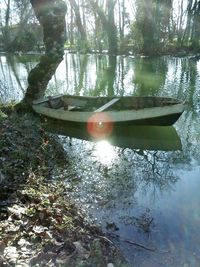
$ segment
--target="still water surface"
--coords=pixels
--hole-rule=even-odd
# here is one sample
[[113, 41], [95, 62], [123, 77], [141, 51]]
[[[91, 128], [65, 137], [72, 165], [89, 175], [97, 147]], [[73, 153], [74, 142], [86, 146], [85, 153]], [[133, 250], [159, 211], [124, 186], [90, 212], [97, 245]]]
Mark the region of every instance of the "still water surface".
[[[99, 96], [104, 95], [135, 95], [172, 96], [187, 101], [188, 107], [181, 117], [173, 127], [160, 127], [151, 129], [147, 127], [116, 129], [108, 141], [94, 142], [88, 141], [89, 137], [82, 129], [66, 128], [60, 124], [49, 131], [59, 134], [59, 138], [65, 148], [71, 164], [67, 169], [56, 170], [55, 175], [63, 178], [73, 188], [72, 193], [78, 204], [82, 206], [91, 218], [100, 223], [104, 231], [114, 234], [113, 240], [122, 250], [130, 264], [137, 267], [177, 266], [200, 266], [200, 165], [200, 60], [193, 58], [183, 58], [165, 57], [152, 59], [127, 57], [111, 57], [96, 55], [81, 55], [66, 54], [64, 59], [48, 86], [47, 95], [62, 93]], [[26, 86], [27, 73], [38, 61], [39, 57], [31, 55], [21, 56], [10, 56], [0, 55], [0, 102], [18, 101], [23, 97]], [[127, 240], [139, 243], [149, 248], [156, 248], [154, 252], [129, 244]]]

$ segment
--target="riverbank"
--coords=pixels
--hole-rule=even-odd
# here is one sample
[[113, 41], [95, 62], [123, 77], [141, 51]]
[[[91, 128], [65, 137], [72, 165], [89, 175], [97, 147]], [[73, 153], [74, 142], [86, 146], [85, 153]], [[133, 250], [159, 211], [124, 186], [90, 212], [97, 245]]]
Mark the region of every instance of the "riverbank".
[[101, 231], [98, 227], [87, 222], [84, 215], [73, 202], [70, 196], [70, 188], [66, 187], [64, 183], [52, 179], [53, 169], [61, 167], [67, 169], [69, 164], [62, 146], [42, 128], [40, 119], [30, 114], [18, 114], [8, 108], [9, 112], [0, 111], [0, 186], [0, 266], [85, 266], [97, 267], [112, 266], [128, 266], [119, 252], [113, 244]]

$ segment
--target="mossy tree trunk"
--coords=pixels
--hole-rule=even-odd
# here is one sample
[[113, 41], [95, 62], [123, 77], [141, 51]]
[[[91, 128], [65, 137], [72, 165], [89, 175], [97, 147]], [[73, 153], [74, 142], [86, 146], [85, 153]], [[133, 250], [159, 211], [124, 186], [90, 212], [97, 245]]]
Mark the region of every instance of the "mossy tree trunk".
[[49, 82], [63, 58], [64, 53], [65, 33], [66, 25], [65, 20], [66, 8], [66, 4], [61, 0], [30, 0], [32, 6], [34, 10], [36, 16], [39, 22], [43, 29], [43, 39], [45, 47], [45, 54], [41, 58], [39, 63], [33, 68], [29, 74], [28, 79], [28, 87], [25, 95], [24, 102], [30, 104], [34, 100], [44, 96], [45, 91]]

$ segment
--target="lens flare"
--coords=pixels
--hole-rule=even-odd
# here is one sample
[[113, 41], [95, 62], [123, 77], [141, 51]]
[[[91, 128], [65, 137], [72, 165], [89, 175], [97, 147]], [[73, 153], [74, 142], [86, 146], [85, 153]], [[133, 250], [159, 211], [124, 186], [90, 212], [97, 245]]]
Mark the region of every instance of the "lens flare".
[[113, 123], [110, 117], [106, 114], [102, 112], [98, 113], [96, 113], [90, 117], [87, 123], [87, 130], [90, 135], [91, 136], [96, 139], [103, 139], [107, 137], [112, 133], [113, 127]]

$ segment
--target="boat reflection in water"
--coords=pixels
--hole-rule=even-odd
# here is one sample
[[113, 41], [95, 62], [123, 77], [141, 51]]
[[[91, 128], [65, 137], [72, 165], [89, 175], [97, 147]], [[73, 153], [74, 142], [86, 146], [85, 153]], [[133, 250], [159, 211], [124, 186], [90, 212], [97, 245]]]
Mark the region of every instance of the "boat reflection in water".
[[[106, 139], [111, 145], [116, 146], [123, 148], [147, 150], [173, 151], [182, 149], [181, 141], [177, 133], [175, 128], [172, 126], [135, 126], [131, 125], [121, 126], [114, 126], [112, 132]], [[45, 130], [52, 133], [56, 134], [89, 141], [98, 141], [104, 139], [99, 137], [98, 139], [93, 138], [89, 133], [86, 126], [81, 124], [78, 126], [68, 122], [58, 121], [48, 119], [44, 125]]]

